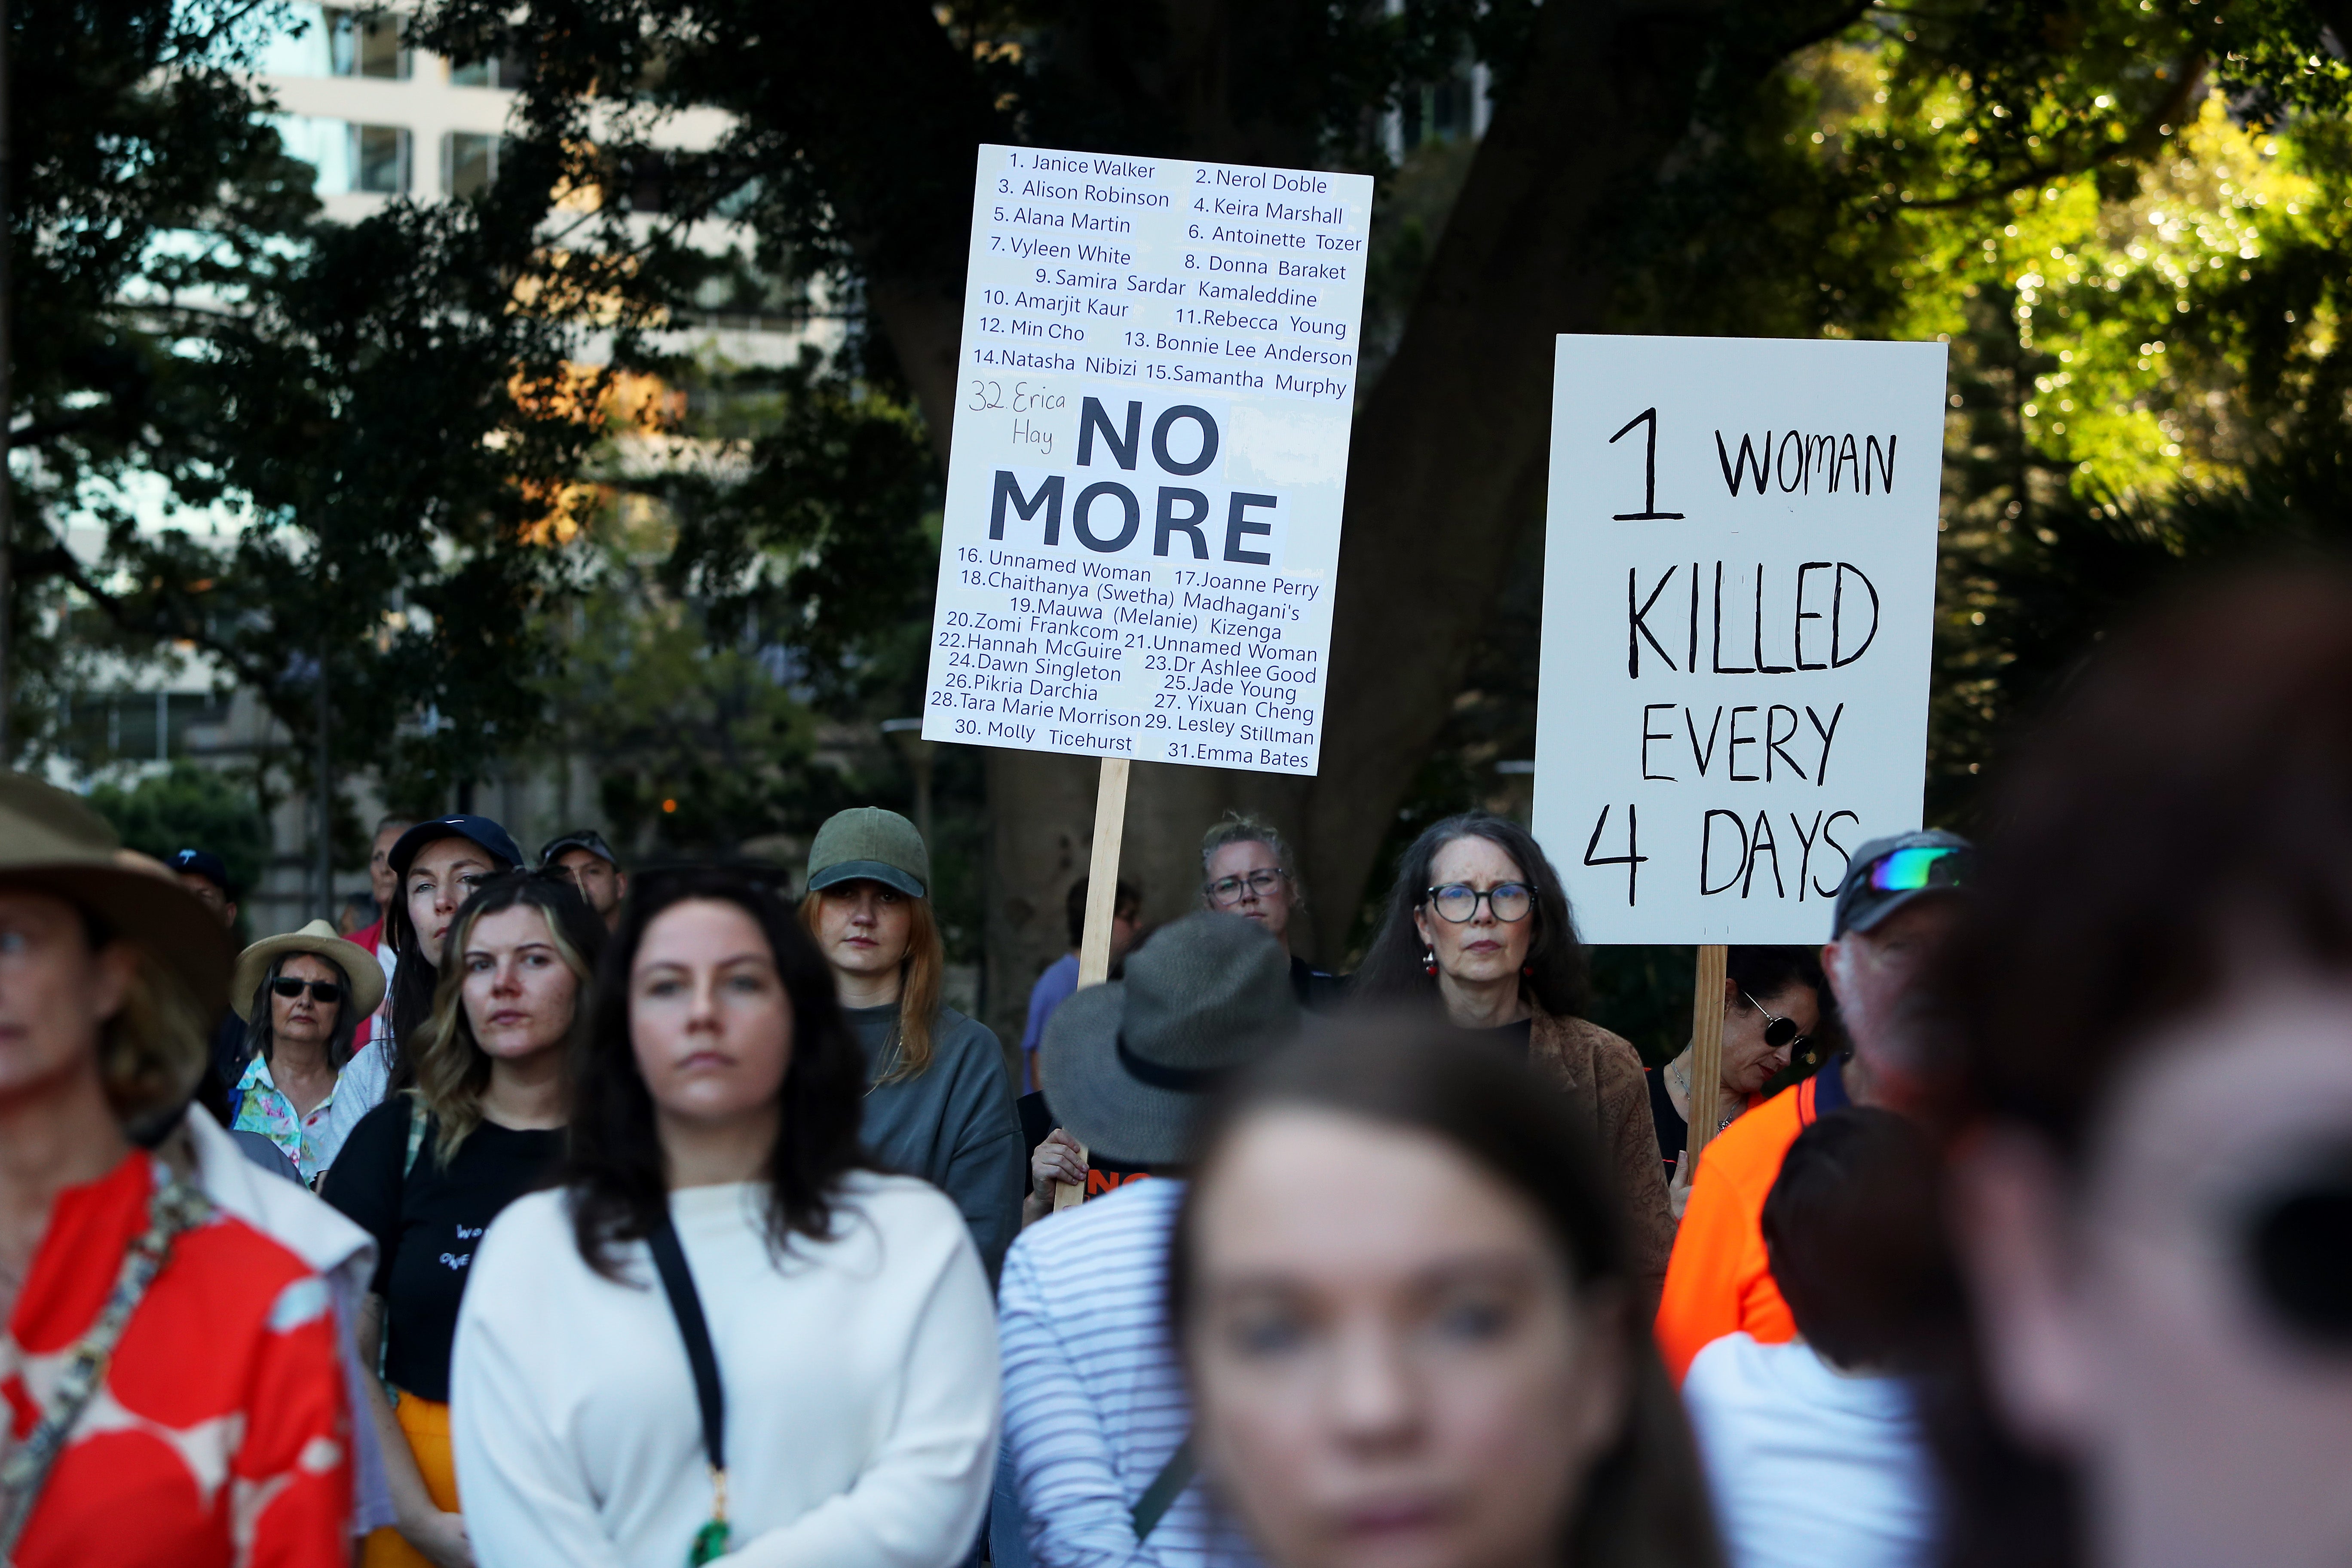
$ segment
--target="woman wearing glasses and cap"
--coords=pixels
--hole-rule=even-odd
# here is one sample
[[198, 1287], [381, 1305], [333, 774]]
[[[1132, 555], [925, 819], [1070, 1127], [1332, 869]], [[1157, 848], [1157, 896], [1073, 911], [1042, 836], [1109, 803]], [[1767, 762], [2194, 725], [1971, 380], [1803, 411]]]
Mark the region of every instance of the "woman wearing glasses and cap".
[[1979, 902], [1952, 951], [1957, 1074], [1940, 1105], [1957, 1131], [1949, 1194], [1983, 1360], [1979, 1402], [1943, 1425], [1957, 1510], [1969, 1525], [1949, 1562], [2147, 1568], [2225, 1563], [2313, 1568], [2352, 1563], [2352, 1493], [2341, 1482], [2352, 1423], [2352, 579], [2309, 565], [2210, 590], [2107, 640], [1998, 787]]
[[1365, 1002], [1435, 1002], [1456, 1027], [1486, 1035], [1521, 1056], [1570, 1094], [1613, 1167], [1627, 1210], [1633, 1271], [1648, 1299], [1654, 1300], [1673, 1243], [1674, 1228], [1641, 1060], [1628, 1041], [1580, 1016], [1588, 991], [1583, 952], [1559, 876], [1528, 831], [1507, 818], [1475, 811], [1445, 819], [1426, 829], [1402, 857], [1388, 910], [1351, 986]]
[[[1715, 1110], [1717, 1133], [1756, 1103], [1764, 1086], [1809, 1047], [1821, 1023], [1821, 975], [1817, 955], [1806, 947], [1734, 946], [1727, 951], [1720, 1082]], [[1694, 1047], [1687, 1045], [1682, 1054], [1648, 1075], [1650, 1105], [1675, 1213], [1679, 1215], [1687, 1198], [1690, 1176], [1684, 1167], [1694, 1086], [1690, 1076]]]
[[232, 1004], [247, 1026], [246, 1069], [230, 1095], [231, 1129], [264, 1135], [294, 1163], [304, 1183], [314, 1185], [336, 1157], [352, 1128], [381, 1099], [381, 1086], [344, 1085], [357, 1026], [379, 1005], [385, 987], [381, 969], [368, 951], [335, 934], [325, 921], [314, 921], [299, 931], [259, 941], [240, 953], [231, 984]]
[[208, 1024], [223, 1002], [232, 959], [225, 930], [198, 900], [165, 878], [116, 862], [114, 835], [79, 800], [20, 774], [0, 773], [0, 1559], [21, 1568], [127, 1568], [130, 1564], [333, 1563], [348, 1560], [352, 1483], [351, 1433], [329, 1288], [308, 1265], [135, 1144], [177, 1117], [206, 1065]]

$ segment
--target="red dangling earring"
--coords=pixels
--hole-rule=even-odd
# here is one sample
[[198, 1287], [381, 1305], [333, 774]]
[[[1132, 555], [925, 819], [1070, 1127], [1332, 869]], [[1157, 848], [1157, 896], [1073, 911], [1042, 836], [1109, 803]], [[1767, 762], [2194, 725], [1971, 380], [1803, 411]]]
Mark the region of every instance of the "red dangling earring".
[[1424, 971], [1427, 975], [1433, 977], [1438, 973], [1438, 966], [1435, 961], [1433, 948], [1425, 951], [1424, 959]]
[[1532, 963], [1523, 965], [1522, 972], [1523, 977], [1531, 978], [1533, 972]]

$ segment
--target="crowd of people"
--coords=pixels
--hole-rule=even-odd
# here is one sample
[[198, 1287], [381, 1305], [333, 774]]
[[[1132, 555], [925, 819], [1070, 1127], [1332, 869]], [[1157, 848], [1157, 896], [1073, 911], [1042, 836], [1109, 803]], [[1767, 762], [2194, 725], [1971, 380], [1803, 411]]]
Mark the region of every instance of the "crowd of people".
[[331, 1564], [1139, 1568], [1736, 1568], [2339, 1563], [2352, 1553], [2352, 1504], [2322, 1482], [2352, 1410], [2352, 582], [2313, 571], [2216, 585], [2109, 639], [2004, 769], [1983, 844], [1922, 830], [1856, 848], [1816, 949], [1732, 948], [1726, 965], [1719, 1081], [1695, 1082], [1690, 1049], [1653, 1067], [1598, 1022], [1568, 893], [1542, 847], [1515, 822], [1477, 811], [1434, 824], [1407, 848], [1355, 972], [1335, 977], [1297, 951], [1306, 891], [1283, 833], [1241, 815], [1207, 829], [1194, 909], [1148, 929], [1135, 889], [1115, 889], [1112, 980], [1076, 986], [1086, 886], [1070, 889], [1071, 955], [1041, 976], [1015, 1050], [950, 1005], [928, 846], [903, 816], [863, 806], [825, 822], [804, 865], [624, 865], [596, 833], [566, 833], [529, 859], [499, 824], [468, 814], [378, 826], [373, 924], [316, 922], [234, 949], [235, 889], [201, 845], [160, 862], [129, 852], [79, 799], [19, 773], [0, 779], [0, 1562], [19, 1568]]

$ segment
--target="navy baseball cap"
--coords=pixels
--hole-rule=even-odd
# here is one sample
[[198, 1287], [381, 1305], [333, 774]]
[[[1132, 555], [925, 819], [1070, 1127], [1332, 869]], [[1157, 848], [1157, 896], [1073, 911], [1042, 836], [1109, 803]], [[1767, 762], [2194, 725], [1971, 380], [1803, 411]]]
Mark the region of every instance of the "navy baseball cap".
[[488, 817], [467, 815], [454, 815], [421, 822], [407, 829], [395, 843], [388, 857], [388, 864], [395, 874], [404, 878], [420, 851], [430, 843], [451, 837], [463, 837], [474, 843], [507, 868], [521, 867], [524, 860], [518, 847], [503, 826]]
[[173, 871], [203, 878], [218, 887], [225, 896], [231, 891], [228, 873], [224, 861], [213, 852], [194, 848], [183, 848], [173, 854], [169, 863]]
[[1900, 909], [1921, 898], [1961, 892], [1974, 882], [1976, 849], [1965, 837], [1940, 830], [1917, 830], [1866, 842], [1852, 855], [1834, 905], [1832, 941], [1851, 931], [1867, 932]]
[[552, 867], [560, 856], [573, 848], [585, 849], [619, 869], [618, 858], [600, 833], [593, 829], [580, 829], [562, 835], [544, 845], [539, 854], [539, 864], [541, 868]]

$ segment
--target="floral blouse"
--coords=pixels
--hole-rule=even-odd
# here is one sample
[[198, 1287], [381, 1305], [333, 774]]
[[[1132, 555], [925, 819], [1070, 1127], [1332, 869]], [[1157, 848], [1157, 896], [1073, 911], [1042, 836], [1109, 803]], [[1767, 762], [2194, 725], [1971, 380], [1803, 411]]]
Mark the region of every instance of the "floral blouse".
[[335, 1087], [307, 1116], [299, 1115], [289, 1098], [274, 1085], [268, 1061], [257, 1054], [239, 1080], [232, 1098], [235, 1112], [231, 1130], [256, 1131], [267, 1137], [296, 1164], [306, 1184], [314, 1184], [339, 1151], [341, 1139], [330, 1125], [337, 1094], [345, 1088], [340, 1077]]

